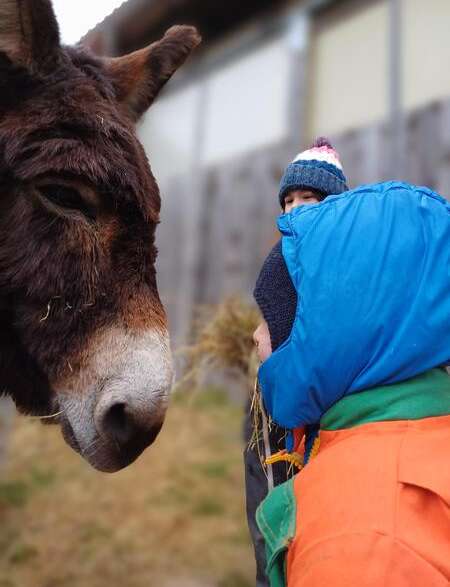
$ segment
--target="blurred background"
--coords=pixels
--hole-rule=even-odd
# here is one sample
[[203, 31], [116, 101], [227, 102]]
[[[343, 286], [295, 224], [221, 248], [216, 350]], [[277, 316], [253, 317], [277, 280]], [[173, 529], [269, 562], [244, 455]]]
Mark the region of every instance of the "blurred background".
[[[173, 24], [196, 24], [203, 36], [203, 45], [176, 75], [139, 125], [139, 134], [162, 192], [162, 221], [158, 231], [160, 293], [168, 312], [173, 346], [176, 351], [190, 342], [198, 308], [216, 304], [236, 293], [248, 302], [262, 261], [278, 237], [275, 222], [278, 210], [277, 186], [285, 165], [318, 135], [327, 135], [339, 151], [350, 186], [396, 178], [431, 187], [450, 198], [450, 4], [449, 0], [229, 0], [225, 3], [205, 0], [137, 0], [69, 3], [62, 0], [54, 2], [65, 42], [72, 43], [79, 39], [99, 54], [119, 56], [156, 40]], [[247, 587], [253, 585], [254, 566], [244, 517], [241, 424], [244, 395], [227, 394], [228, 382], [219, 378], [220, 388], [206, 379], [201, 392], [176, 394], [166, 425], [154, 448], [126, 470], [110, 477], [94, 472], [64, 445], [58, 431], [15, 416], [10, 404], [2, 404], [0, 436], [0, 587], [120, 586]]]
[[284, 166], [318, 135], [328, 135], [338, 150], [351, 186], [390, 179], [403, 179], [432, 187], [448, 198], [450, 191], [450, 37], [450, 3], [446, 0], [308, 0], [230, 0], [225, 3], [202, 0], [128, 0], [82, 39], [99, 53], [121, 55], [156, 40], [173, 23], [191, 23], [197, 25], [205, 40], [189, 62], [179, 71], [140, 125], [139, 132], [163, 195], [162, 223], [159, 229], [159, 284], [170, 318], [173, 341], [176, 346], [187, 339], [196, 305], [216, 302], [230, 293], [250, 294], [262, 260], [277, 237], [274, 219], [278, 213], [277, 187]]

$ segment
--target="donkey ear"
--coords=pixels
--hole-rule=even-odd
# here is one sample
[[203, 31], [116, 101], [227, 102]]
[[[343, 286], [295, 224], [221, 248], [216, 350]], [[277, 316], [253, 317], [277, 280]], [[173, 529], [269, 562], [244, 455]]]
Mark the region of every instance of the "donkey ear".
[[0, 49], [14, 65], [24, 66], [32, 70], [41, 68], [50, 59], [56, 55], [59, 47], [59, 30], [50, 0], [0, 0]]
[[201, 38], [196, 28], [188, 26], [174, 26], [167, 31], [162, 39], [145, 48], [119, 58], [107, 59], [106, 64], [116, 89], [118, 100], [128, 106], [132, 117], [135, 121], [149, 108], [164, 85], [184, 62], [193, 49], [200, 43]]

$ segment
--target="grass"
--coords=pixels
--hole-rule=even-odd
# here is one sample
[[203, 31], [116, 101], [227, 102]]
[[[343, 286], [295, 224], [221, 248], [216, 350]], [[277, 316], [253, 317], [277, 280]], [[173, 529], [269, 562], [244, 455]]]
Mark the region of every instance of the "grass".
[[14, 549], [13, 548], [9, 557], [9, 562], [14, 565], [25, 564], [37, 555], [37, 550], [32, 546], [26, 544], [20, 543], [16, 543]]
[[53, 483], [55, 476], [55, 472], [48, 469], [42, 470], [31, 464], [30, 469], [21, 479], [0, 480], [0, 511], [11, 506], [13, 507], [20, 508], [25, 506], [31, 494], [35, 491], [41, 488], [47, 488]]
[[17, 481], [10, 481], [0, 482], [0, 510], [9, 507], [7, 506], [18, 507], [23, 507], [26, 503], [28, 498], [29, 490], [28, 485], [23, 481], [19, 480]]
[[238, 572], [231, 572], [224, 577], [219, 583], [219, 587], [253, 587], [254, 582], [249, 581], [247, 577], [243, 575]]
[[18, 418], [13, 433], [10, 462], [0, 481], [0, 587], [77, 587], [84, 585], [92, 587], [249, 587], [253, 584], [254, 566], [245, 519], [241, 433], [241, 410], [216, 389], [201, 392], [176, 394], [163, 430], [154, 446], [146, 451], [136, 463], [114, 475], [101, 474], [93, 470], [65, 445], [57, 428], [44, 426], [35, 421]]
[[208, 478], [225, 478], [229, 471], [229, 463], [225, 462], [217, 461], [206, 463], [200, 463], [194, 466], [197, 471], [201, 474]]
[[221, 516], [226, 514], [226, 505], [220, 502], [219, 498], [215, 498], [208, 496], [198, 499], [193, 508], [192, 512], [195, 517], [202, 516]]

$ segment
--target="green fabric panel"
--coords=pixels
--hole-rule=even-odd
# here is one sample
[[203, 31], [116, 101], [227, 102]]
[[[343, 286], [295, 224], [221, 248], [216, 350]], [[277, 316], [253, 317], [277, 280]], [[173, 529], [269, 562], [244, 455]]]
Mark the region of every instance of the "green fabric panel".
[[400, 383], [373, 388], [344, 397], [330, 408], [323, 416], [321, 420], [321, 429], [333, 431], [352, 427], [367, 423], [374, 422], [400, 420], [413, 420], [450, 414], [450, 377], [444, 370], [436, 368], [426, 372], [416, 377]]
[[270, 492], [257, 509], [256, 520], [259, 528], [265, 540], [267, 562], [266, 573], [269, 578], [271, 587], [286, 587], [286, 555], [289, 542], [295, 537], [296, 517], [296, 505], [293, 487], [293, 477], [286, 482], [276, 487]]

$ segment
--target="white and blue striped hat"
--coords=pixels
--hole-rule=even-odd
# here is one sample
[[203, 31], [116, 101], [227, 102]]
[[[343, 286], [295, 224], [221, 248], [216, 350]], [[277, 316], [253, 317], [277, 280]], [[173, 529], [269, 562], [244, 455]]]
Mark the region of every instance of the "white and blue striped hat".
[[298, 189], [311, 189], [320, 193], [324, 197], [334, 194], [339, 194], [348, 190], [347, 181], [338, 155], [328, 140], [323, 137], [319, 137], [309, 149], [298, 154], [292, 162], [287, 166], [280, 183], [279, 199], [281, 207], [284, 208], [284, 199], [288, 192]]

